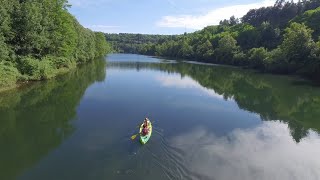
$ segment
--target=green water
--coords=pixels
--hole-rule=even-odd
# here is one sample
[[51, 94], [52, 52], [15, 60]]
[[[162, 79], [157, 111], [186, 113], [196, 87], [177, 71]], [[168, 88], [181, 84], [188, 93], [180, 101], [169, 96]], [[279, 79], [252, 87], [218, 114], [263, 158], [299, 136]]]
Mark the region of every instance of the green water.
[[[81, 67], [75, 71], [47, 82], [34, 83], [0, 95], [0, 180], [15, 179], [45, 180], [94, 179], [122, 180], [131, 179], [238, 179], [320, 179], [320, 160], [319, 156], [320, 142], [320, 88], [307, 81], [291, 77], [267, 75], [231, 67], [189, 63], [182, 63], [137, 55], [113, 54], [104, 59], [99, 59]], [[130, 137], [139, 131], [137, 127], [147, 115], [154, 123], [154, 131], [149, 142], [142, 147], [137, 140], [131, 142]]]

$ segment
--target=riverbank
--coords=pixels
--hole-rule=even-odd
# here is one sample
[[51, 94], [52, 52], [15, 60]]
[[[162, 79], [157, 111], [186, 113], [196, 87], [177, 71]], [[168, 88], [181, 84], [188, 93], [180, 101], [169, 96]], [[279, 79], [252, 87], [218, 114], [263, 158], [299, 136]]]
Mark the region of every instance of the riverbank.
[[24, 83], [31, 81], [35, 81], [48, 80], [77, 67], [78, 64], [83, 64], [106, 54], [111, 51], [111, 47], [107, 42], [103, 33], [99, 32], [95, 32], [82, 26], [73, 15], [68, 12], [69, 7], [68, 1], [37, 0], [33, 1], [3, 0], [1, 4], [5, 4], [0, 12], [0, 16], [4, 20], [0, 25], [0, 87], [1, 91], [11, 89], [19, 86]]
[[[20, 77], [17, 77], [17, 81], [15, 83], [9, 84], [7, 85], [9, 86], [4, 86], [0, 87], [0, 93], [3, 93], [12, 90], [22, 88], [26, 86], [32, 85], [34, 83], [47, 81], [51, 81], [54, 79], [77, 70], [77, 69], [82, 68], [85, 66], [89, 65], [98, 59], [101, 59], [101, 61], [105, 61], [104, 56], [102, 57], [96, 58], [90, 61], [79, 64], [77, 64], [68, 68], [64, 68], [56, 69], [54, 73], [49, 76], [46, 76], [46, 78], [43, 78], [37, 79], [34, 77], [20, 75]], [[1, 78], [4, 78], [2, 77], [4, 76], [0, 77], [0, 81], [1, 83]]]
[[[30, 79], [30, 80], [19, 80], [14, 83], [10, 84], [7, 84], [7, 86], [4, 86], [0, 87], [0, 93], [1, 93], [15, 89], [23, 87], [31, 84], [35, 82], [45, 81], [50, 80], [57, 77], [58, 76], [65, 74], [77, 68], [75, 66], [74, 68], [68, 69], [61, 69], [58, 71], [52, 76], [45, 79], [36, 80], [31, 78]], [[2, 76], [0, 79], [5, 77]], [[27, 78], [25, 77], [23, 77], [23, 79]], [[22, 77], [22, 75], [19, 76]], [[19, 79], [18, 77], [17, 79]]]
[[[318, 79], [313, 79], [309, 77], [303, 76], [300, 74], [292, 74], [280, 73], [274, 72], [262, 71], [258, 69], [253, 68], [249, 66], [239, 66], [227, 64], [221, 64], [211, 63], [207, 61], [203, 61], [195, 59], [189, 59], [177, 58], [173, 58], [165, 56], [148, 55], [138, 54], [131, 54], [133, 55], [148, 56], [154, 58], [156, 58], [167, 61], [172, 61], [183, 62], [200, 65], [215, 66], [227, 67], [232, 68], [236, 68], [240, 69], [247, 70], [258, 73], [269, 75], [279, 76], [283, 76], [292, 78], [299, 79], [307, 84], [315, 86], [320, 86], [320, 80]], [[117, 53], [120, 54], [126, 55], [128, 53]]]

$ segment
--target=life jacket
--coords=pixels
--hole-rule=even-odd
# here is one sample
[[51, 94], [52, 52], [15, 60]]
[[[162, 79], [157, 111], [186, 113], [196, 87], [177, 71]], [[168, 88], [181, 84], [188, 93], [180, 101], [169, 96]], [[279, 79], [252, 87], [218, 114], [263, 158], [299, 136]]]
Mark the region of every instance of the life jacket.
[[142, 134], [145, 135], [147, 135], [149, 133], [149, 129], [145, 127], [142, 129]]

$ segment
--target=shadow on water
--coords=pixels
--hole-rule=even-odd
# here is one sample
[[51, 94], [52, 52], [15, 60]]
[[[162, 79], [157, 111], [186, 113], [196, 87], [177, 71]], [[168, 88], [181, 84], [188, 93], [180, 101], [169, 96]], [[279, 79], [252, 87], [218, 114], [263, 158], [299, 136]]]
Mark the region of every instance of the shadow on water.
[[69, 73], [46, 82], [37, 83], [23, 88], [0, 94], [0, 145], [1, 149], [0, 154], [0, 167], [1, 171], [0, 175], [0, 179], [7, 180], [14, 179], [26, 170], [34, 165], [51, 151], [58, 147], [61, 143], [73, 133], [74, 129], [72, 123], [77, 117], [76, 109], [87, 88], [93, 83], [97, 81], [103, 81], [106, 76], [106, 63], [102, 58], [89, 63]]

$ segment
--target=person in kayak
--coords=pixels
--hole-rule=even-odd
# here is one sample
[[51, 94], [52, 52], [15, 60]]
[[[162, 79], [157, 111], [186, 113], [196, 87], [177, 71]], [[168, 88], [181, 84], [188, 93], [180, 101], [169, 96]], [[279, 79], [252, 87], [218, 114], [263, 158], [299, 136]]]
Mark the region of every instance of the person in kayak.
[[148, 135], [149, 131], [149, 127], [148, 118], [145, 118], [143, 125], [142, 134], [144, 136]]

